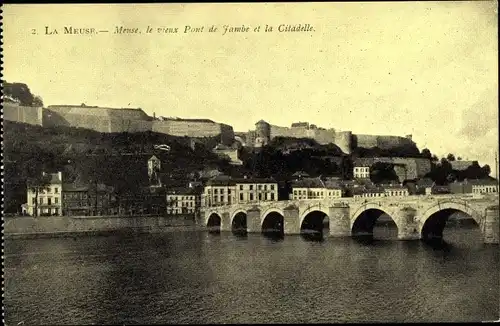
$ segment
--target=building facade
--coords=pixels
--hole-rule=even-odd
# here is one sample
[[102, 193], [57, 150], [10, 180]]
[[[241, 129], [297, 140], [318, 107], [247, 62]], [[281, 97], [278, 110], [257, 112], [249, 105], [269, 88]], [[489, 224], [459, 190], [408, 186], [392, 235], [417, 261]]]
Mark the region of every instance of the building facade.
[[166, 211], [167, 215], [173, 215], [194, 214], [198, 212], [201, 204], [201, 193], [195, 189], [187, 188], [179, 188], [175, 189], [168, 189], [166, 196]]
[[292, 192], [289, 196], [291, 200], [319, 200], [332, 199], [339, 198], [343, 196], [343, 188], [339, 185], [333, 183], [329, 183], [325, 182], [319, 178], [308, 178], [299, 180], [292, 183]]
[[27, 192], [27, 202], [24, 206], [28, 215], [35, 216], [51, 216], [53, 215], [62, 216], [62, 187], [63, 179], [62, 172], [52, 173], [48, 174], [43, 171], [42, 176], [46, 178], [47, 184], [43, 186], [28, 185]]
[[498, 181], [490, 179], [481, 179], [477, 180], [465, 180], [462, 182], [456, 182], [449, 184], [451, 193], [461, 193], [466, 194], [464, 193], [479, 194], [486, 194], [497, 193], [498, 189]]
[[255, 178], [239, 179], [233, 179], [225, 177], [220, 178], [220, 177], [208, 181], [205, 186], [201, 202], [204, 207], [228, 205], [239, 203], [247, 203], [263, 201], [278, 201], [278, 183], [272, 179], [259, 179]]

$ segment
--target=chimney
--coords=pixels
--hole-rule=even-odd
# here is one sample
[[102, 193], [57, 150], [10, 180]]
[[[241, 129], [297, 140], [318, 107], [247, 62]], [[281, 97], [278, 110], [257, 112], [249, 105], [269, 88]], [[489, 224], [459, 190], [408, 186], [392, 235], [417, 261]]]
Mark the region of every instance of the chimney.
[[62, 173], [60, 170], [58, 173], [58, 177], [61, 182], [62, 182]]
[[156, 117], [155, 112], [153, 112], [153, 117], [155, 120]]

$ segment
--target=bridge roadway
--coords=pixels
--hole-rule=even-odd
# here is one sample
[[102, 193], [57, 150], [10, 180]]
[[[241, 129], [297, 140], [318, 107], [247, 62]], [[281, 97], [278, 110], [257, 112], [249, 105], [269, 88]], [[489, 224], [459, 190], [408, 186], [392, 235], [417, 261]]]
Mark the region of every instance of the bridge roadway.
[[383, 213], [389, 215], [395, 223], [398, 229], [398, 240], [411, 240], [437, 238], [441, 238], [448, 217], [452, 212], [460, 211], [470, 216], [478, 225], [482, 233], [484, 242], [498, 244], [500, 231], [499, 220], [499, 199], [498, 194], [490, 195], [438, 195], [368, 198], [340, 198], [332, 200], [301, 200], [269, 201], [202, 208], [197, 219], [198, 224], [218, 227], [222, 231], [230, 231], [241, 227], [248, 232], [261, 232], [266, 229], [272, 229], [277, 230], [284, 234], [299, 234], [306, 226], [316, 225], [317, 229], [322, 229], [322, 221], [326, 214], [329, 221], [329, 236], [336, 237], [349, 236], [359, 234], [372, 234], [375, 221]]

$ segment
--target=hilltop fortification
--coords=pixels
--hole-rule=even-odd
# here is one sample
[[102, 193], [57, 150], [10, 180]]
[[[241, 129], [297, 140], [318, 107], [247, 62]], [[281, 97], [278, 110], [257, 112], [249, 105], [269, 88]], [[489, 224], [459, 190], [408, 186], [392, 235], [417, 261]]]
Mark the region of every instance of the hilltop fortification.
[[220, 142], [226, 145], [231, 145], [234, 140], [234, 132], [231, 126], [206, 119], [157, 118], [149, 116], [140, 108], [115, 108], [81, 105], [51, 105], [46, 108], [21, 106], [14, 103], [4, 103], [4, 119], [6, 120], [50, 127], [60, 126], [84, 128], [106, 133], [151, 131], [176, 136], [184, 136], [196, 138], [211, 137], [220, 137]]
[[338, 131], [332, 128], [329, 129], [321, 128], [307, 122], [300, 122], [294, 123], [289, 127], [285, 127], [272, 125], [263, 120], [256, 122], [255, 129], [248, 132], [246, 138], [246, 146], [259, 147], [266, 145], [271, 140], [276, 137], [303, 138], [310, 138], [323, 145], [331, 143], [337, 145], [344, 153], [349, 154], [354, 149], [359, 147], [370, 148], [378, 147], [382, 149], [390, 149], [403, 146], [416, 146], [410, 136], [403, 137], [397, 136], [385, 136], [358, 134], [354, 134], [350, 131]]

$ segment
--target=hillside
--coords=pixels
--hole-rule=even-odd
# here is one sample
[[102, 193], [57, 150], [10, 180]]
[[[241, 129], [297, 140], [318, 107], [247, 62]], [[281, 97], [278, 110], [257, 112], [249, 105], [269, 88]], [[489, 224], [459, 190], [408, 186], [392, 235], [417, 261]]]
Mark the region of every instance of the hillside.
[[[193, 151], [189, 137], [179, 137], [151, 132], [129, 133], [101, 133], [86, 129], [67, 127], [54, 127], [50, 128], [7, 121], [4, 121], [4, 160], [6, 211], [11, 206], [17, 207], [25, 202], [26, 181], [38, 175], [43, 171], [49, 172], [64, 171], [65, 182], [89, 182], [95, 180], [112, 185], [116, 188], [133, 190], [147, 183], [147, 160], [154, 154], [162, 160], [162, 168], [164, 179], [174, 179], [179, 181], [186, 180], [190, 173], [210, 168], [216, 168], [226, 172], [230, 167], [226, 160], [221, 159], [210, 151], [218, 140], [209, 138], [198, 140]], [[167, 144], [172, 148], [169, 152], [154, 150], [155, 144]]]

